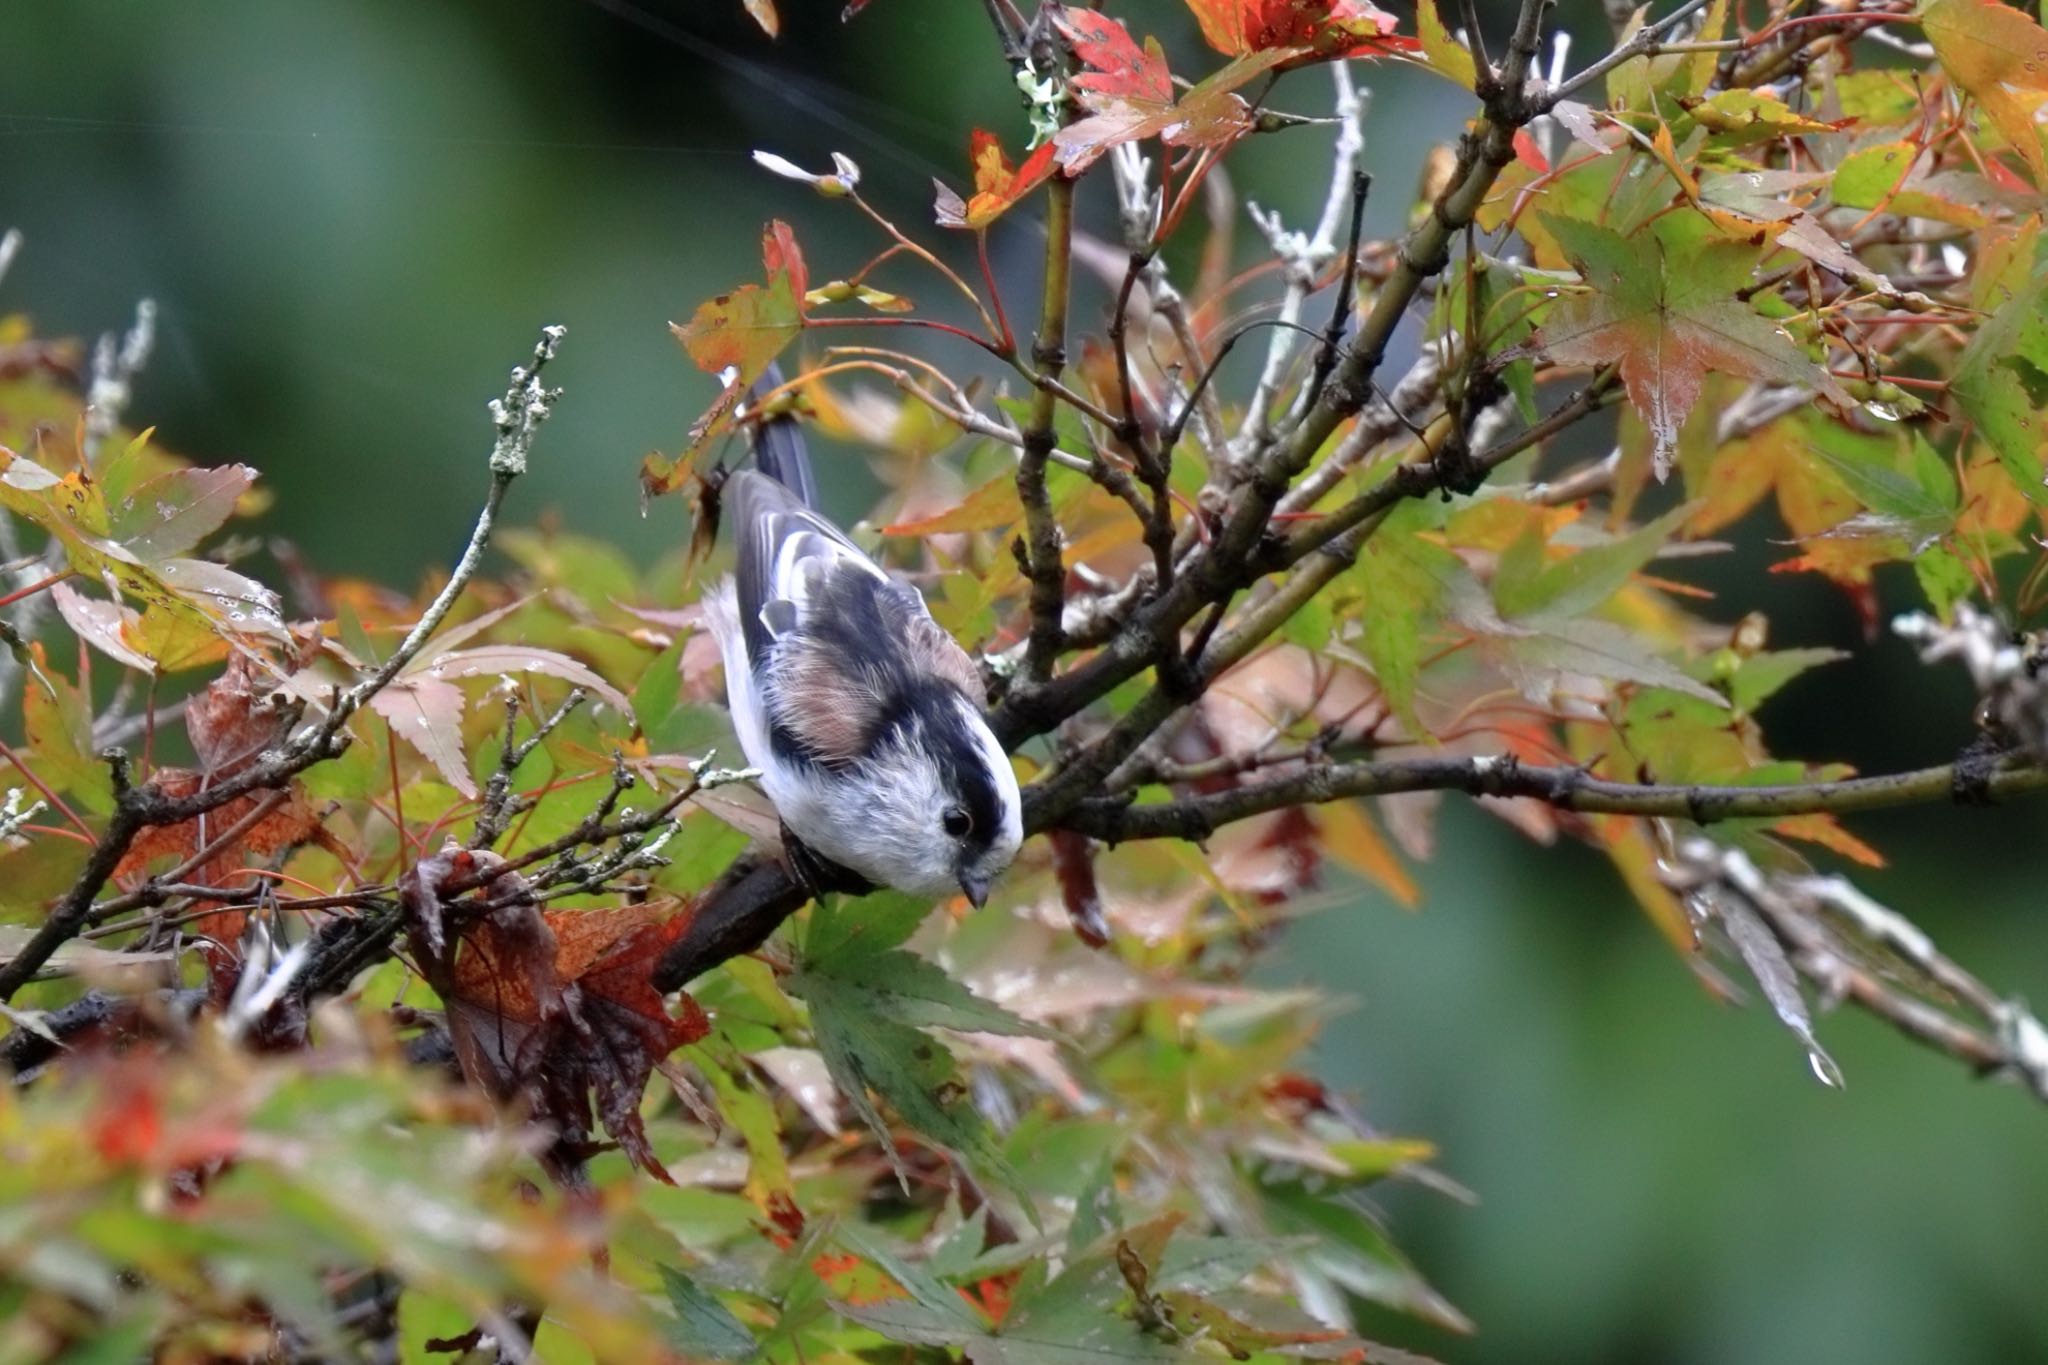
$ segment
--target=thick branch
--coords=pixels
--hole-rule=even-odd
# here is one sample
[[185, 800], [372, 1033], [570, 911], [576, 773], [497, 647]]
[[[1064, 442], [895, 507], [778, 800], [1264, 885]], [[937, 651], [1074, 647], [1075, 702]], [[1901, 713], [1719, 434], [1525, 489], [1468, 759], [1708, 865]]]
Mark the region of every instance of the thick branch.
[[697, 976], [723, 962], [758, 948], [783, 921], [811, 899], [811, 893], [799, 884], [771, 857], [756, 853], [740, 858], [700, 899], [682, 936], [665, 954], [653, 973], [654, 986], [665, 993], [681, 989]]
[[[1054, 425], [1057, 396], [1043, 384], [1035, 391], [1031, 420], [1025, 429], [1016, 482], [1026, 521], [1022, 563], [1030, 585], [1030, 633], [1022, 672], [1026, 690], [1048, 678], [1062, 646], [1061, 624], [1065, 577], [1059, 528], [1053, 513], [1045, 481], [1047, 460], [1057, 441]], [[1070, 277], [1074, 182], [1056, 176], [1048, 192], [1046, 265], [1040, 321], [1031, 360], [1039, 375], [1052, 380], [1064, 369], [1066, 320], [1071, 281]]]
[[[1819, 812], [1840, 814], [1952, 800], [1958, 769], [1953, 765], [1836, 781], [1764, 786], [1635, 784], [1599, 778], [1578, 767], [1525, 766], [1507, 755], [1465, 758], [1421, 758], [1316, 766], [1226, 790], [1163, 802], [1136, 804], [1110, 797], [1086, 799], [1066, 812], [1059, 824], [1110, 842], [1149, 838], [1205, 839], [1225, 824], [1293, 806], [1360, 797], [1430, 790], [1451, 790], [1484, 797], [1526, 797], [1577, 812], [1688, 819], [1701, 824], [1740, 818], [1772, 819]], [[2048, 767], [2010, 764], [1991, 775], [1986, 786], [1993, 797], [2011, 797], [2048, 790]]]

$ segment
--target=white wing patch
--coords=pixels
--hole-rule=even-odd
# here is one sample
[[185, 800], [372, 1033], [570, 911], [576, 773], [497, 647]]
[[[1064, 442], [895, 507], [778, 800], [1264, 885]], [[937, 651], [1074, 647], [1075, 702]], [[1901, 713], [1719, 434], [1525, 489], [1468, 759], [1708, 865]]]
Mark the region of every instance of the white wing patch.
[[[774, 554], [767, 571], [767, 595], [760, 612], [761, 623], [773, 636], [781, 636], [803, 619], [818, 588], [833, 572], [853, 567], [885, 583], [890, 581], [884, 571], [821, 518], [791, 511], [763, 517], [757, 533]], [[788, 618], [773, 610], [782, 601], [794, 606], [794, 611]]]

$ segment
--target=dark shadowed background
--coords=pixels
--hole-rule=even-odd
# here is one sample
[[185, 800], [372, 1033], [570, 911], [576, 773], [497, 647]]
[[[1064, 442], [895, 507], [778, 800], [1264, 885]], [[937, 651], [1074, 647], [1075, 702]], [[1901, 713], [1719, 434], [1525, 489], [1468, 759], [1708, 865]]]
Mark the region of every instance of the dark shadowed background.
[[[324, 569], [406, 583], [459, 548], [483, 480], [484, 402], [546, 321], [570, 329], [555, 375], [568, 391], [513, 507], [655, 556], [685, 532], [680, 505], [639, 513], [634, 472], [644, 452], [675, 448], [712, 389], [666, 334], [703, 297], [759, 274], [758, 231], [771, 215], [795, 224], [818, 280], [855, 268], [875, 247], [857, 217], [753, 168], [754, 146], [822, 167], [833, 149], [858, 159], [875, 202], [905, 225], [928, 223], [932, 175], [964, 185], [966, 131], [978, 123], [1022, 143], [1021, 116], [974, 0], [882, 0], [842, 27], [838, 0], [782, 0], [786, 37], [772, 45], [726, 0], [179, 0], [20, 0], [0, 7], [0, 225], [22, 228], [27, 248], [0, 289], [0, 312], [29, 310], [49, 335], [121, 327], [142, 295], [161, 306], [160, 344], [133, 411], [202, 463], [251, 462], [279, 497], [270, 525]], [[1602, 862], [1575, 848], [1533, 849], [1470, 808], [1452, 806], [1418, 915], [1372, 893], [1294, 928], [1274, 969], [1356, 1000], [1323, 1045], [1323, 1065], [1382, 1126], [1438, 1140], [1444, 1170], [1480, 1194], [1476, 1208], [1401, 1188], [1382, 1200], [1401, 1241], [1481, 1329], [1472, 1340], [1374, 1325], [1451, 1362], [2010, 1362], [2048, 1356], [2048, 1111], [1846, 1013], [1821, 1028], [1849, 1079], [1841, 1093], [1814, 1084], [1798, 1047], [1761, 1013], [1716, 1006], [1661, 945]], [[1727, 620], [1762, 604], [1776, 645], [1836, 644], [1859, 656], [1789, 687], [1764, 716], [1779, 754], [1850, 759], [1868, 772], [1943, 760], [1967, 737], [1969, 698], [1959, 677], [1922, 672], [1895, 642], [1865, 643], [1849, 604], [1816, 581], [1764, 574], [1778, 530], [1765, 512], [1738, 529], [1746, 549], [1696, 576], [1722, 593]], [[2042, 906], [2044, 806], [1858, 817], [1853, 826], [1894, 858], [1865, 888], [1914, 915], [1998, 988], [2048, 1001], [2048, 920]], [[1422, 155], [1469, 113], [1449, 87], [1406, 72], [1360, 69], [1374, 91], [1367, 159], [1380, 178], [1372, 226], [1397, 228]], [[1264, 140], [1232, 164], [1239, 194], [1308, 219], [1319, 205], [1327, 132], [1311, 128]], [[1007, 298], [1034, 286], [1036, 232], [1018, 215], [991, 236]], [[1180, 0], [1121, 7], [1189, 58], [1198, 50]], [[1310, 75], [1282, 86], [1281, 107], [1320, 113], [1328, 87]], [[1602, 51], [1594, 6], [1566, 6], [1581, 56]], [[827, 475], [852, 513], [862, 472], [842, 454]], [[1887, 613], [1915, 604], [1911, 576], [1880, 577]]]

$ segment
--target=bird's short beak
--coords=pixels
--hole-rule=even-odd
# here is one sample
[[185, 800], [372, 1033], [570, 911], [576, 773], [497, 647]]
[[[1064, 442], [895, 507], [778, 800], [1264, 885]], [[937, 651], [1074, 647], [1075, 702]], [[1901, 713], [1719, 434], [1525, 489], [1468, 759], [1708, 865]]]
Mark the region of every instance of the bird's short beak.
[[992, 879], [987, 876], [971, 872], [962, 872], [959, 877], [959, 884], [962, 891], [973, 906], [978, 909], [985, 905], [990, 889]]

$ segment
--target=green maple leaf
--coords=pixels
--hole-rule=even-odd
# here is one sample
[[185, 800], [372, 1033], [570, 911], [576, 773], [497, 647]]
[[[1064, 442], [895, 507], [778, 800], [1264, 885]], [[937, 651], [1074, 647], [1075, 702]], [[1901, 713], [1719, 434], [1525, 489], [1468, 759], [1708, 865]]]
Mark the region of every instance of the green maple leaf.
[[2048, 409], [2048, 311], [2048, 275], [2043, 275], [2009, 298], [1979, 329], [1960, 357], [1951, 386], [1955, 399], [1993, 448], [2014, 483], [2035, 503], [2048, 502], [2048, 488], [2043, 485], [2042, 447], [2048, 443], [2048, 424], [2041, 415]]
[[925, 1028], [1044, 1037], [1043, 1030], [974, 994], [931, 962], [896, 946], [915, 929], [929, 908], [923, 901], [887, 892], [856, 904], [828, 903], [814, 910], [800, 970], [786, 981], [789, 991], [805, 1000], [819, 1050], [835, 1083], [856, 1113], [874, 1131], [892, 1162], [902, 1169], [890, 1127], [875, 1099], [884, 1100], [913, 1131], [976, 1160], [1028, 1204], [1017, 1174], [997, 1151], [991, 1131], [973, 1102], [950, 1051]]
[[1839, 402], [1848, 402], [1840, 386], [1776, 325], [1757, 314], [1736, 292], [1750, 283], [1760, 248], [1718, 235], [1704, 217], [1681, 213], [1668, 215], [1626, 237], [1594, 223], [1547, 217], [1542, 220], [1592, 289], [1557, 301], [1534, 343], [1559, 362], [1588, 365], [1617, 364], [1630, 399], [1653, 433], [1657, 477], [1667, 474], [1680, 427], [1694, 405], [1709, 371], [1813, 388]]

